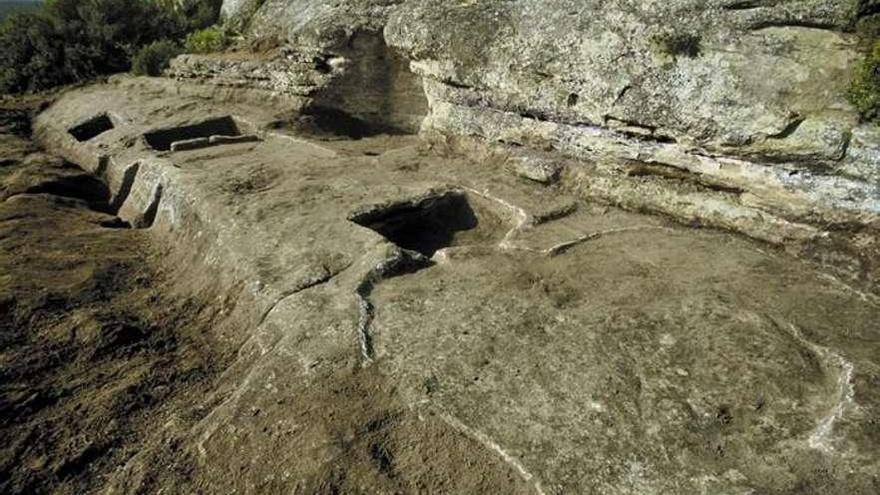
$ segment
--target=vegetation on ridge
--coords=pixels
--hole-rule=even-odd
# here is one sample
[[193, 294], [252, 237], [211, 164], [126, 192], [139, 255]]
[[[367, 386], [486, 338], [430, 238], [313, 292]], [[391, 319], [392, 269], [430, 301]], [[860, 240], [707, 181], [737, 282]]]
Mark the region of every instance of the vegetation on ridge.
[[221, 51], [229, 45], [230, 41], [230, 37], [227, 31], [223, 27], [217, 26], [212, 26], [200, 30], [194, 31], [187, 36], [184, 46], [187, 53], [209, 53]]
[[132, 65], [131, 69], [134, 74], [152, 76], [159, 76], [168, 65], [171, 59], [181, 53], [181, 47], [175, 42], [168, 40], [159, 40], [144, 46], [132, 57]]
[[161, 53], [168, 54], [168, 43], [179, 45], [190, 32], [208, 27], [217, 22], [222, 0], [50, 0], [37, 11], [12, 14], [0, 26], [0, 93], [15, 93], [35, 91], [94, 78], [103, 75], [130, 70], [133, 58], [143, 48], [165, 39]]

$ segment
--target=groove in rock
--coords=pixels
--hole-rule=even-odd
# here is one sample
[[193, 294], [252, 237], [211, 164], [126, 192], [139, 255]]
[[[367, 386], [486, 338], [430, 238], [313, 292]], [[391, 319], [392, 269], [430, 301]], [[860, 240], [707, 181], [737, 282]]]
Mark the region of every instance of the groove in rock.
[[373, 320], [376, 309], [370, 300], [370, 295], [377, 284], [383, 280], [393, 277], [413, 273], [434, 263], [431, 260], [416, 252], [399, 249], [390, 257], [382, 261], [370, 270], [355, 290], [358, 300], [359, 319], [357, 329], [362, 365], [367, 366], [372, 363], [374, 356], [373, 340], [371, 330]]
[[739, 196], [746, 191], [739, 187], [722, 184], [702, 174], [671, 165], [657, 162], [650, 162], [628, 161], [626, 164], [626, 175], [629, 177], [655, 177], [663, 179], [667, 179], [678, 180], [693, 184], [701, 188], [711, 191]]
[[288, 298], [305, 291], [327, 283], [344, 271], [350, 266], [350, 264], [337, 271], [332, 271], [324, 266], [324, 272], [320, 275], [305, 281], [292, 289], [283, 293], [278, 297], [274, 301], [267, 310], [265, 310], [258, 322], [257, 327], [261, 326], [278, 305]]
[[162, 197], [163, 192], [163, 188], [162, 184], [157, 184], [153, 193], [153, 198], [141, 217], [135, 224], [135, 228], [143, 228], [143, 229], [152, 227], [155, 220]]
[[519, 460], [509, 453], [487, 435], [480, 431], [466, 425], [457, 418], [441, 411], [438, 416], [451, 427], [465, 435], [476, 440], [486, 448], [496, 453], [504, 462], [513, 467], [525, 482], [532, 483], [535, 490], [538, 495], [545, 495], [541, 482], [529, 471], [525, 467]]
[[826, 370], [837, 369], [835, 384], [834, 400], [828, 411], [819, 421], [806, 440], [809, 447], [827, 453], [833, 452], [832, 437], [834, 426], [843, 416], [848, 406], [854, 402], [854, 386], [852, 382], [855, 368], [852, 362], [846, 360], [843, 356], [827, 347], [816, 344], [806, 339], [800, 329], [793, 324], [776, 322], [776, 326], [792, 336], [795, 341], [808, 349], [823, 362], [823, 366]]
[[113, 213], [117, 214], [122, 206], [129, 197], [140, 166], [139, 162], [135, 162], [123, 171], [123, 177], [119, 188], [112, 200], [110, 204], [110, 208]]
[[733, 11], [737, 11], [750, 10], [768, 7], [776, 3], [777, 2], [763, 2], [759, 0], [746, 0], [742, 1], [739, 1], [720, 7], [724, 10]]
[[793, 20], [789, 21], [772, 21], [760, 22], [751, 27], [750, 30], [757, 31], [773, 28], [796, 28], [813, 29], [825, 31], [836, 31], [834, 24], [815, 21], [797, 20]]

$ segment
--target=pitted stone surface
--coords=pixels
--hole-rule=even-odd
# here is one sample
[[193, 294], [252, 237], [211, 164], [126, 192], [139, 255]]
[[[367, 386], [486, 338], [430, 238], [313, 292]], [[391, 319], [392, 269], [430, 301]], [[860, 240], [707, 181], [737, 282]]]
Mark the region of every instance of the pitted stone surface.
[[[877, 486], [880, 454], [873, 419], [880, 411], [876, 382], [879, 298], [870, 291], [763, 243], [584, 201], [563, 186], [549, 187], [505, 173], [510, 165], [502, 154], [462, 155], [411, 136], [378, 135], [356, 140], [271, 129], [277, 108], [228, 104], [163, 92], [138, 78], [68, 92], [38, 118], [37, 136], [50, 149], [120, 183], [135, 162], [139, 166], [120, 214], [142, 215], [162, 190], [148, 234], [184, 253], [196, 248], [206, 269], [241, 283], [254, 317], [235, 334], [217, 338], [238, 356], [206, 400], [202, 418], [191, 430], [169, 426], [144, 441], [144, 450], [108, 479], [111, 491], [200, 490], [251, 493], [338, 490], [411, 493], [428, 481], [438, 491], [468, 493], [500, 487], [506, 493], [795, 493], [805, 487], [822, 487], [823, 493], [872, 492]], [[486, 233], [463, 221], [431, 260], [350, 219], [397, 205], [416, 205], [451, 192], [466, 195], [473, 208], [491, 209]], [[208, 115], [230, 115], [258, 130], [260, 141], [165, 153], [155, 152], [141, 138], [145, 132], [194, 123]], [[117, 127], [83, 144], [66, 132], [73, 123], [106, 111], [120, 116]]]

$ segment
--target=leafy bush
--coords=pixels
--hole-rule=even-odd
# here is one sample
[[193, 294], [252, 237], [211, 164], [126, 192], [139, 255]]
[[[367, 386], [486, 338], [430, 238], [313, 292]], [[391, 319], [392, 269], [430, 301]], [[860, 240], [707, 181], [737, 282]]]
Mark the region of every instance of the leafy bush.
[[142, 47], [132, 58], [132, 72], [137, 75], [160, 76], [163, 70], [168, 67], [170, 60], [181, 52], [180, 47], [174, 42], [167, 40], [161, 40]]
[[[180, 41], [193, 29], [202, 29], [215, 23], [223, 0], [72, 0], [49, 0], [38, 12], [13, 14], [0, 25], [0, 92], [8, 93], [38, 90], [88, 79], [101, 75], [129, 70], [132, 58], [143, 47], [164, 39]], [[141, 57], [141, 69], [154, 69], [159, 58], [170, 53], [169, 45], [155, 46]]]
[[215, 24], [219, 20], [220, 12], [222, 6], [223, 0], [197, 0], [189, 2], [189, 6], [183, 10], [184, 17], [187, 21], [186, 27], [187, 31], [190, 31], [207, 28]]
[[229, 44], [230, 39], [227, 33], [221, 27], [213, 26], [190, 33], [187, 37], [185, 43], [185, 50], [189, 53], [211, 53], [220, 51], [226, 48]]
[[100, 72], [113, 72], [127, 69], [129, 56], [139, 47], [156, 40], [168, 37], [175, 37], [180, 30], [170, 12], [166, 12], [152, 3], [140, 0], [56, 0], [49, 6], [49, 10], [57, 20], [58, 28], [66, 43], [81, 46], [83, 50], [91, 55]]
[[876, 40], [865, 59], [857, 65], [847, 95], [849, 100], [856, 108], [865, 120], [876, 122], [880, 121], [880, 40]]
[[61, 84], [66, 82], [63, 70], [65, 49], [61, 39], [56, 36], [55, 26], [50, 18], [42, 14], [18, 13], [7, 18], [0, 29], [0, 91], [6, 93], [30, 91]]

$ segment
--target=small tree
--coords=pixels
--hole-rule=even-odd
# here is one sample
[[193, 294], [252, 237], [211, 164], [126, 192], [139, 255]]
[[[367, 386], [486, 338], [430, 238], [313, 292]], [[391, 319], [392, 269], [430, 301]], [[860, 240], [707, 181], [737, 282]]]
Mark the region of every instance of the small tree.
[[55, 36], [55, 25], [49, 17], [40, 13], [16, 13], [7, 18], [0, 28], [0, 91], [7, 93], [30, 91], [66, 83], [63, 72], [56, 69], [63, 64], [64, 54], [64, 47], [61, 39]]

